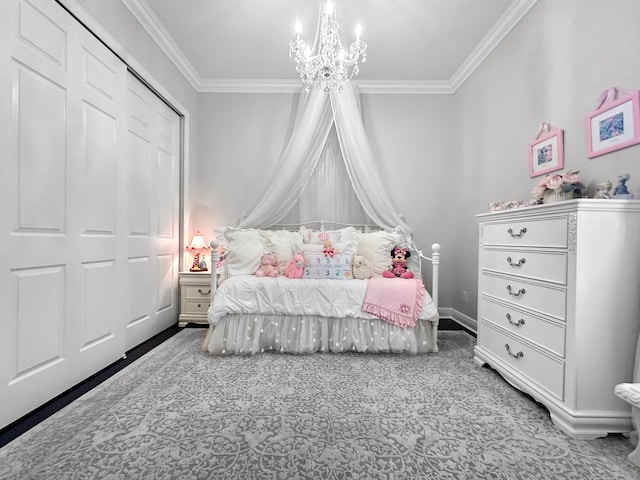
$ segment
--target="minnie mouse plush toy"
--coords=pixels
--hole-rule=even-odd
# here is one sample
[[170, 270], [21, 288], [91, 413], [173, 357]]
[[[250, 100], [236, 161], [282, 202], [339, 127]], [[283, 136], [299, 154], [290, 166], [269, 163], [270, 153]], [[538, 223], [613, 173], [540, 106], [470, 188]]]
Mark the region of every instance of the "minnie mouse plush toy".
[[392, 263], [390, 269], [383, 272], [383, 277], [388, 278], [395, 278], [397, 277], [407, 279], [414, 278], [414, 274], [406, 268], [406, 260], [411, 255], [407, 248], [395, 246], [391, 251]]

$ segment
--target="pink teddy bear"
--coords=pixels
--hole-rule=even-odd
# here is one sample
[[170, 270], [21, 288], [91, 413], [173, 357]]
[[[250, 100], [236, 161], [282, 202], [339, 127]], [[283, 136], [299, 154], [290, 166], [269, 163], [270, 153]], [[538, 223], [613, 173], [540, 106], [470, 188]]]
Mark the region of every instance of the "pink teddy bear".
[[277, 260], [275, 256], [271, 254], [264, 254], [261, 259], [261, 265], [256, 272], [255, 275], [259, 277], [278, 277], [280, 274], [277, 267]]

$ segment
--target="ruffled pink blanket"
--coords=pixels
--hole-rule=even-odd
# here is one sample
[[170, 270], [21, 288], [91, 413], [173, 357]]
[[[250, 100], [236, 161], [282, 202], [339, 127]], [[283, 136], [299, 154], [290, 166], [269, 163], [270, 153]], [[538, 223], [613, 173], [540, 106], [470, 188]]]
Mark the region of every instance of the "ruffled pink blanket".
[[392, 324], [403, 328], [414, 327], [423, 306], [425, 289], [421, 280], [415, 279], [373, 277], [368, 280], [368, 284], [363, 304], [363, 310], [380, 318]]

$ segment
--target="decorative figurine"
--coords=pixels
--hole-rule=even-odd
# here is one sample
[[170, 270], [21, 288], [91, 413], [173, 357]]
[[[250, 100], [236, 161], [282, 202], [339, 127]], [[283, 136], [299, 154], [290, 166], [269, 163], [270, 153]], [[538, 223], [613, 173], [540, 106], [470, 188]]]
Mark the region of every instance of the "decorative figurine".
[[595, 200], [596, 199], [609, 199], [611, 198], [610, 191], [612, 187], [612, 183], [610, 181], [606, 180], [598, 184], [597, 190], [594, 195]]
[[199, 266], [200, 271], [206, 271], [208, 270], [206, 262], [205, 255], [201, 255]]
[[613, 198], [620, 199], [633, 199], [634, 195], [629, 192], [626, 183], [630, 178], [629, 174], [618, 175], [618, 183], [614, 189]]

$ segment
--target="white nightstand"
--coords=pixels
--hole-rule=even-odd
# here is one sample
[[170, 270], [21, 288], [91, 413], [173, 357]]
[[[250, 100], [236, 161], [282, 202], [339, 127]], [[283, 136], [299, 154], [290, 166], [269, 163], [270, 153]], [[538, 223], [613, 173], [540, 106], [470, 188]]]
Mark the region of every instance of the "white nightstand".
[[210, 304], [211, 290], [211, 272], [195, 272], [185, 271], [179, 273], [180, 295], [180, 304], [179, 327], [184, 327], [187, 323], [208, 324], [207, 311]]

